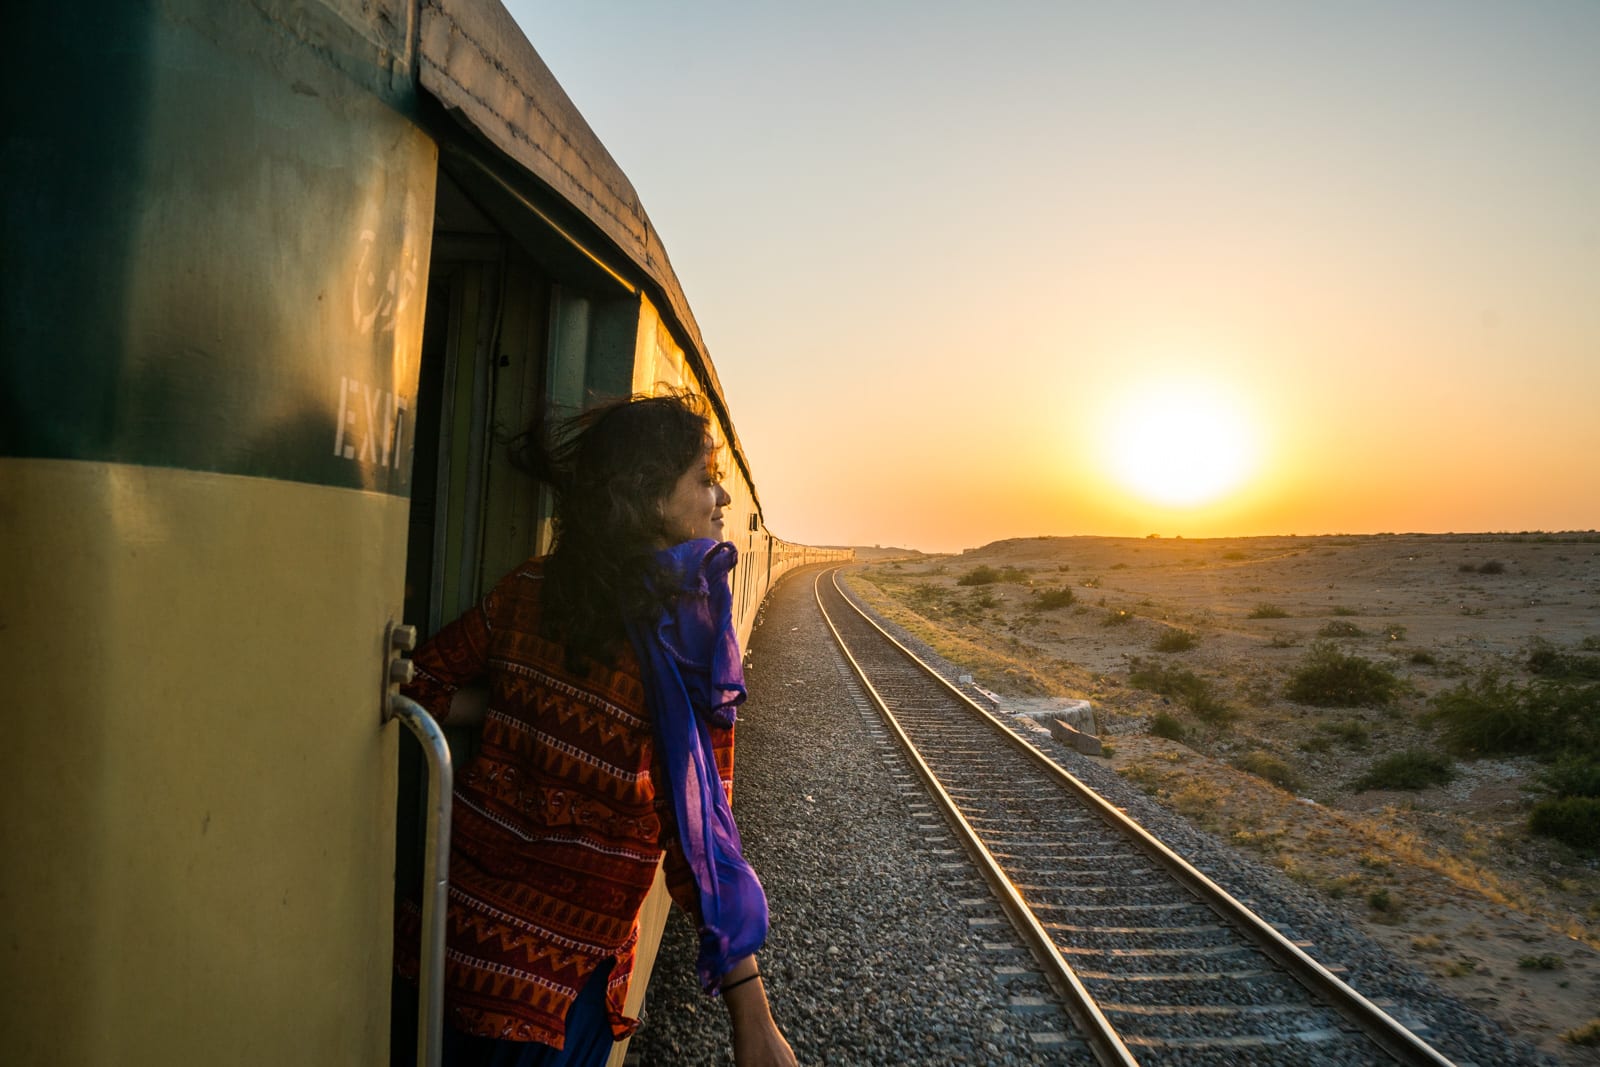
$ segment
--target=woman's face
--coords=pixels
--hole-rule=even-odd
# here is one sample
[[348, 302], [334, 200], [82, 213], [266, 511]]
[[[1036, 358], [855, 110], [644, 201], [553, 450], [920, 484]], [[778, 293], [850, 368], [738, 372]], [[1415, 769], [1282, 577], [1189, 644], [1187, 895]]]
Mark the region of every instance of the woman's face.
[[678, 478], [662, 505], [662, 517], [670, 543], [674, 544], [693, 539], [708, 538], [721, 541], [723, 530], [722, 507], [731, 502], [731, 497], [723, 487], [708, 452], [704, 454]]

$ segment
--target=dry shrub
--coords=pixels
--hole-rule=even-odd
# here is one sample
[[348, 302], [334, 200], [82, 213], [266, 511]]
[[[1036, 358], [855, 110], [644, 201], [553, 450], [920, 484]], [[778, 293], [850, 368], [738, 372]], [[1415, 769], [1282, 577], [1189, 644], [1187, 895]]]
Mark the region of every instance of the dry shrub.
[[1214, 694], [1209, 682], [1188, 670], [1170, 669], [1160, 666], [1146, 666], [1135, 659], [1129, 679], [1131, 685], [1180, 701], [1204, 721], [1216, 725], [1225, 723], [1233, 718], [1233, 712]]
[[1600, 1046], [1600, 1016], [1580, 1026], [1564, 1032], [1560, 1035], [1563, 1040], [1571, 1044], [1587, 1047]]
[[1267, 752], [1255, 750], [1245, 754], [1234, 761], [1234, 765], [1240, 769], [1264, 779], [1284, 789], [1292, 792], [1298, 790], [1302, 783], [1299, 774], [1285, 761]]
[[1441, 724], [1446, 743], [1460, 753], [1478, 755], [1523, 754], [1600, 758], [1600, 683], [1578, 684], [1540, 680], [1526, 686], [1503, 680], [1491, 671], [1433, 697], [1429, 718]]
[[1366, 773], [1351, 784], [1352, 789], [1394, 789], [1417, 790], [1450, 782], [1454, 777], [1453, 761], [1449, 757], [1431, 750], [1413, 749], [1392, 754], [1374, 764]]
[[1586, 851], [1600, 850], [1600, 797], [1563, 797], [1539, 802], [1530, 813], [1529, 828], [1532, 833], [1556, 839], [1574, 848]]
[[1042, 611], [1057, 610], [1074, 604], [1075, 596], [1072, 589], [1065, 587], [1050, 589], [1041, 589], [1033, 594], [1033, 606]]
[[1564, 652], [1547, 641], [1536, 639], [1530, 648], [1525, 664], [1530, 673], [1549, 679], [1571, 681], [1600, 679], [1600, 656]]
[[1559, 956], [1546, 954], [1535, 956], [1524, 956], [1519, 958], [1518, 967], [1522, 969], [1535, 970], [1555, 970], [1564, 968], [1564, 960]]
[[1325, 637], [1339, 638], [1358, 637], [1363, 635], [1364, 631], [1355, 624], [1344, 621], [1330, 621], [1318, 630], [1318, 636]]
[[973, 586], [993, 584], [1001, 580], [1001, 573], [994, 568], [984, 565], [978, 565], [956, 579], [956, 584], [960, 586]]
[[1162, 633], [1153, 645], [1153, 649], [1158, 652], [1171, 653], [1186, 651], [1195, 648], [1199, 642], [1199, 638], [1194, 632], [1182, 629], [1168, 629]]
[[1359, 719], [1344, 719], [1335, 721], [1319, 722], [1316, 728], [1321, 733], [1329, 735], [1353, 747], [1365, 747], [1370, 739], [1370, 729], [1366, 723]]
[[1177, 741], [1185, 741], [1188, 732], [1177, 718], [1166, 712], [1159, 712], [1153, 717], [1149, 730], [1152, 735], [1165, 739]]
[[1346, 654], [1327, 642], [1317, 642], [1311, 646], [1304, 661], [1291, 677], [1286, 694], [1291, 701], [1318, 706], [1358, 706], [1383, 707], [1393, 702], [1401, 688], [1401, 681], [1390, 669], [1357, 656]]
[[1540, 784], [1556, 797], [1576, 796], [1600, 797], [1600, 761], [1590, 757], [1567, 755], [1560, 758], [1540, 775]]

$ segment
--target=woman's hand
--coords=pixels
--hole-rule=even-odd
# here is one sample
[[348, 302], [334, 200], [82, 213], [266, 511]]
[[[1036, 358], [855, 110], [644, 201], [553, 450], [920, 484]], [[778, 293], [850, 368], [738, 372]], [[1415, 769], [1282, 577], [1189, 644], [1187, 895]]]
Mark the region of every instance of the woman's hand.
[[739, 1067], [798, 1067], [798, 1062], [790, 1046], [768, 1013], [763, 1025], [755, 1027], [743, 1027], [735, 1023], [733, 1037], [733, 1047], [735, 1062]]
[[462, 687], [452, 694], [448, 713], [444, 721], [451, 727], [467, 727], [480, 725], [484, 720], [487, 706], [488, 692], [485, 687]]
[[754, 956], [737, 964], [723, 979], [723, 999], [729, 1012], [733, 1033], [733, 1051], [737, 1067], [798, 1067], [798, 1062], [791, 1048], [772, 1018], [762, 979], [758, 977]]

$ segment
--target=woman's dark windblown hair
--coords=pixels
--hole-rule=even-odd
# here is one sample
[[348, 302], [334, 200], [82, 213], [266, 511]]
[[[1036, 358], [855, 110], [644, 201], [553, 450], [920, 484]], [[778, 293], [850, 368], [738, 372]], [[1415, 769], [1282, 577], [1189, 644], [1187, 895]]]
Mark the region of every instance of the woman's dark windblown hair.
[[551, 486], [554, 497], [555, 546], [544, 567], [543, 626], [547, 636], [565, 643], [570, 664], [580, 655], [610, 664], [625, 641], [624, 618], [649, 618], [660, 605], [647, 590], [646, 579], [653, 576], [655, 552], [672, 540], [659, 506], [690, 466], [717, 454], [711, 418], [704, 399], [685, 393], [653, 397], [635, 396], [598, 406], [561, 425], [549, 438], [536, 426], [511, 441], [512, 464]]

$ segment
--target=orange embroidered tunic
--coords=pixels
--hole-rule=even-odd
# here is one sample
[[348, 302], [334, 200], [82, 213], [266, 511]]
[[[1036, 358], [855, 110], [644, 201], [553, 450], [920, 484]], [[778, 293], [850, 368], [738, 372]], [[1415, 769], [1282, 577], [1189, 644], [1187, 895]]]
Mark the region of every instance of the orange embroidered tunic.
[[[535, 559], [501, 580], [482, 603], [445, 628], [415, 653], [416, 680], [404, 690], [443, 722], [457, 688], [485, 685], [489, 694], [480, 750], [454, 787], [445, 978], [447, 1022], [470, 1034], [562, 1047], [566, 1012], [596, 966], [615, 960], [607, 985], [607, 1004], [615, 1038], [626, 1037], [638, 1024], [622, 1013], [634, 963], [638, 912], [664, 853], [671, 897], [699, 924], [697, 891], [677, 840], [672, 798], [655, 759], [653, 729], [636, 658], [626, 647], [614, 667], [590, 662], [580, 674], [567, 670], [562, 646], [539, 635], [542, 565]], [[409, 902], [398, 909], [396, 959], [401, 974], [416, 978], [421, 913]], [[719, 774], [731, 797], [734, 730], [711, 730]]]

